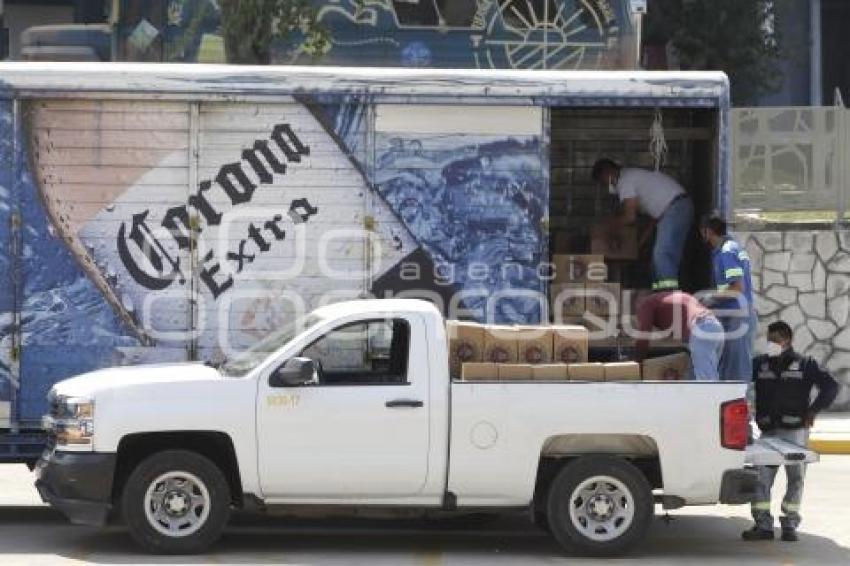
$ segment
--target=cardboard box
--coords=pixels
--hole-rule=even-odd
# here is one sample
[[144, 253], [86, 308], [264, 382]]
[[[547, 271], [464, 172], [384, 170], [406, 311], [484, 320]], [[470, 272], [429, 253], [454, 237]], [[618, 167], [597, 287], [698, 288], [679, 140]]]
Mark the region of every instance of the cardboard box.
[[460, 377], [462, 364], [466, 362], [483, 362], [484, 340], [484, 327], [476, 323], [450, 320], [445, 322], [448, 340], [450, 377]]
[[593, 281], [601, 282], [607, 280], [607, 267], [604, 262], [604, 257], [600, 255], [573, 255], [557, 254], [553, 256], [552, 263], [554, 266], [555, 272], [554, 283], [573, 283]]
[[518, 360], [517, 336], [519, 331], [514, 327], [502, 326], [485, 326], [484, 335], [484, 346], [483, 361], [497, 363], [516, 363]]
[[499, 381], [510, 381], [531, 380], [533, 375], [532, 371], [533, 367], [531, 364], [497, 364], [498, 368]]
[[542, 326], [519, 326], [517, 329], [517, 341], [518, 361], [521, 363], [533, 364], [550, 363], [553, 359], [553, 336], [550, 328]]
[[620, 285], [617, 283], [588, 283], [587, 288], [586, 307], [588, 312], [603, 317], [620, 312]]
[[643, 380], [652, 380], [673, 381], [686, 379], [690, 371], [691, 364], [690, 355], [686, 352], [676, 354], [648, 359], [644, 360], [642, 368]]
[[591, 228], [591, 253], [602, 255], [607, 259], [626, 260], [635, 260], [638, 256], [638, 240], [636, 227], [632, 226], [626, 226], [616, 232], [610, 231], [606, 225], [596, 225]]
[[564, 317], [582, 317], [586, 309], [585, 302], [585, 283], [555, 283], [550, 286], [550, 303], [556, 323], [563, 321]]
[[604, 381], [605, 371], [604, 365], [601, 363], [577, 363], [568, 365], [568, 373], [570, 380], [583, 381]]
[[588, 330], [590, 334], [590, 338], [591, 342], [595, 340], [605, 340], [616, 337], [619, 332], [616, 318], [606, 315], [590, 314], [583, 319], [583, 324]]
[[604, 364], [605, 372], [605, 381], [635, 381], [641, 379], [641, 367], [637, 362], [631, 361], [626, 362], [617, 362]]
[[[618, 320], [608, 316], [595, 315], [591, 313], [587, 313], [584, 317], [565, 317], [563, 321], [565, 325], [576, 325], [585, 328], [588, 332], [588, 337], [590, 342], [614, 338], [618, 335], [619, 331], [617, 324]], [[558, 361], [556, 356], [554, 361]]]
[[553, 337], [553, 361], [560, 363], [573, 363], [586, 362], [588, 358], [588, 338], [589, 334], [586, 327], [574, 325], [560, 325], [552, 327]]
[[532, 379], [540, 381], [564, 381], [568, 380], [568, 368], [567, 364], [542, 364], [532, 366]]
[[461, 376], [463, 381], [494, 381], [498, 380], [498, 365], [493, 363], [471, 362], [462, 364]]

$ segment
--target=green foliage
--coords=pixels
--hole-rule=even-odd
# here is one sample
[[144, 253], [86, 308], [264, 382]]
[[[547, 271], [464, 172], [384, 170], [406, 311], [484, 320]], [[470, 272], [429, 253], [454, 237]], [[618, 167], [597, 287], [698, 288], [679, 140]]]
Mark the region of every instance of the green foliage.
[[645, 44], [672, 45], [683, 69], [702, 70], [723, 70], [730, 78], [733, 100], [736, 105], [754, 104], [760, 96], [775, 91], [782, 84], [779, 66], [781, 38], [776, 30], [785, 0], [650, 0], [645, 31]]
[[225, 44], [225, 49], [228, 62], [239, 64], [269, 64], [271, 59], [271, 47], [273, 42], [278, 39], [299, 41], [297, 49], [314, 58], [320, 57], [329, 51], [331, 44], [329, 30], [318, 21], [318, 11], [313, 1], [309, 0], [221, 0], [222, 20], [222, 28]]

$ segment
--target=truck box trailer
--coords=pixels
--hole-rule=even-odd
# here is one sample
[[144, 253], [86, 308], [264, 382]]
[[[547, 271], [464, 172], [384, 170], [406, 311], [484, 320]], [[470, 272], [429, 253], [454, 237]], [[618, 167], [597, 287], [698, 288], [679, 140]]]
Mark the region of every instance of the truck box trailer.
[[[274, 329], [322, 304], [363, 296], [429, 299], [450, 317], [500, 324], [536, 324], [553, 318], [548, 296], [555, 283], [545, 269], [557, 254], [591, 254], [590, 228], [612, 207], [609, 196], [590, 181], [590, 168], [597, 157], [612, 157], [628, 165], [654, 166], [648, 147], [650, 126], [660, 112], [669, 149], [661, 166], [684, 184], [700, 211], [729, 209], [728, 88], [726, 76], [713, 72], [596, 72], [441, 70], [64, 63], [1, 63], [0, 72], [0, 296], [0, 460], [33, 462], [45, 445], [41, 425], [50, 387], [66, 377], [108, 366], [214, 359], [250, 346]], [[645, 250], [635, 260], [612, 259], [608, 278], [627, 289], [646, 287], [649, 265]], [[683, 285], [691, 290], [708, 286], [708, 259], [695, 243], [683, 269]]]

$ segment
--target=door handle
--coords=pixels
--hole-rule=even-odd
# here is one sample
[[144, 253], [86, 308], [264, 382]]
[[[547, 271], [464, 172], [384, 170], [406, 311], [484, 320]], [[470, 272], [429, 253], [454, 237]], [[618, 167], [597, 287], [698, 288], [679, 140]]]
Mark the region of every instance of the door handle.
[[398, 399], [394, 400], [386, 401], [385, 406], [389, 408], [397, 408], [402, 407], [419, 408], [424, 406], [424, 402], [419, 400], [405, 399]]

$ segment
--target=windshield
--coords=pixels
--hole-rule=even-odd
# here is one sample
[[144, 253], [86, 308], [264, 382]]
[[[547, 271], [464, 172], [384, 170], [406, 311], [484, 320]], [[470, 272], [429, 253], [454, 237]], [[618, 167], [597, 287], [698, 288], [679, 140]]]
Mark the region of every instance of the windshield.
[[231, 359], [225, 360], [221, 366], [222, 372], [226, 375], [237, 377], [244, 376], [255, 368], [272, 354], [278, 350], [298, 334], [311, 328], [324, 319], [314, 314], [310, 314], [294, 320], [280, 329], [271, 333], [263, 339]]

